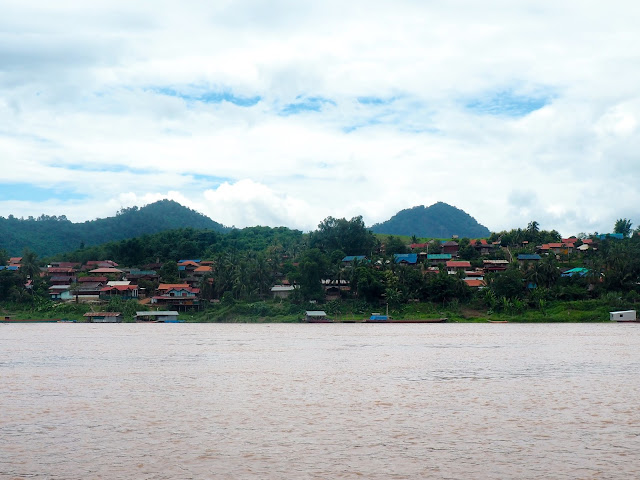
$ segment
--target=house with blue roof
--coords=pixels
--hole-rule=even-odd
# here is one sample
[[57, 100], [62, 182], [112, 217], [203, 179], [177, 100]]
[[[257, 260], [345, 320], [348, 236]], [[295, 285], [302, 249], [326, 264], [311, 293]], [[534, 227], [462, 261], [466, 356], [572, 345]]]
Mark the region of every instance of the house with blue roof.
[[517, 259], [521, 266], [522, 265], [527, 262], [536, 262], [541, 260], [541, 256], [537, 254], [518, 254]]
[[418, 254], [414, 253], [409, 253], [411, 254], [394, 254], [394, 263], [400, 264], [415, 265], [418, 263]]
[[590, 269], [577, 267], [578, 268], [573, 268], [562, 273], [561, 276], [564, 277], [583, 277], [587, 275]]
[[609, 238], [614, 239], [620, 240], [624, 239], [624, 235], [621, 233], [611, 233], [607, 234], [601, 234], [596, 237], [600, 240], [604, 240]]
[[428, 254], [427, 256], [427, 260], [430, 266], [431, 265], [444, 264], [452, 259], [452, 255], [448, 253], [444, 254]]
[[368, 261], [365, 255], [348, 255], [350, 256], [345, 256], [342, 260], [342, 265], [345, 266], [351, 266], [353, 263], [358, 262], [366, 262]]

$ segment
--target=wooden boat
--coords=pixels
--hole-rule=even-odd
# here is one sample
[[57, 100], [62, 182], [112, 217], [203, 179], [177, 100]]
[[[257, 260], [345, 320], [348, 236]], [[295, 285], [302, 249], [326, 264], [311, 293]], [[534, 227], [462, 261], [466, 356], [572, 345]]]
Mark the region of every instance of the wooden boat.
[[443, 318], [421, 319], [392, 319], [391, 318], [390, 323], [444, 323], [448, 321], [448, 318], [444, 317]]
[[370, 318], [365, 320], [365, 323], [443, 323], [449, 320], [445, 317], [443, 318], [423, 319], [394, 319], [387, 315], [372, 314]]
[[388, 315], [384, 315], [376, 313], [373, 313], [369, 318], [364, 320], [365, 323], [391, 323], [391, 319]]
[[0, 323], [57, 323], [61, 321], [61, 319], [15, 319], [8, 317], [0, 318]]
[[487, 323], [510, 323], [506, 320], [500, 320], [502, 321], [494, 320], [488, 320]]

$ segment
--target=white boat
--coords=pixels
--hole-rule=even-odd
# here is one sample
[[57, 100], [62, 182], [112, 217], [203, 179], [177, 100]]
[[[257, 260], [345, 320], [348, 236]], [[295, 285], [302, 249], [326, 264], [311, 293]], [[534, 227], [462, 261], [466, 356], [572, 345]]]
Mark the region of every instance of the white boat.
[[637, 322], [636, 310], [627, 310], [625, 311], [614, 311], [610, 312], [610, 320], [618, 322]]

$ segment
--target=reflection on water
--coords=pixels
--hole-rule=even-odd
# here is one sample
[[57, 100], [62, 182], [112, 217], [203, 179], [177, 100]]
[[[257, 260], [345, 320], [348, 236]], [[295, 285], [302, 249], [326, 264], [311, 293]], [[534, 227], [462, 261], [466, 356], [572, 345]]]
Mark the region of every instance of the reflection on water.
[[525, 325], [462, 324], [396, 325], [346, 324], [202, 324], [114, 324], [0, 325], [0, 478], [84, 479], [89, 478], [281, 478], [304, 479], [347, 478], [385, 479], [418, 478], [577, 478], [628, 479], [640, 476], [640, 325], [599, 324]]

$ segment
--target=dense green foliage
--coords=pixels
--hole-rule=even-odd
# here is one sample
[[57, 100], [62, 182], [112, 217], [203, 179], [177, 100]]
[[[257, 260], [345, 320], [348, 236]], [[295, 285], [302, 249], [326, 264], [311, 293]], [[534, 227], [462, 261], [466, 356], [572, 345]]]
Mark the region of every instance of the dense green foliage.
[[110, 241], [139, 237], [145, 234], [160, 232], [165, 230], [188, 227], [198, 229], [208, 229], [218, 232], [225, 232], [227, 228], [205, 216], [173, 201], [162, 200], [141, 208], [133, 207], [120, 210], [115, 217], [94, 220], [81, 223], [72, 223], [63, 215], [58, 217], [43, 215], [37, 218], [18, 219], [10, 215], [8, 218], [0, 217], [0, 247], [6, 250], [11, 256], [19, 255], [24, 247], [28, 247], [40, 256], [48, 256], [82, 247], [101, 244]]
[[213, 259], [222, 254], [234, 256], [241, 255], [251, 252], [264, 252], [273, 248], [277, 254], [293, 256], [301, 251], [303, 236], [302, 232], [284, 227], [248, 227], [243, 229], [234, 229], [226, 233], [188, 228], [164, 231], [159, 233], [149, 234], [136, 238], [110, 242], [91, 247], [87, 247], [70, 252], [53, 256], [51, 259], [84, 263], [90, 260], [103, 259], [110, 259], [121, 265], [140, 267], [150, 263], [171, 261], [175, 262], [182, 259]]
[[[305, 308], [323, 308], [332, 315], [357, 317], [386, 306], [398, 317], [419, 313], [430, 316], [453, 315], [463, 319], [466, 311], [483, 312], [483, 318], [545, 318], [557, 321], [606, 320], [602, 313], [606, 308], [629, 307], [640, 301], [640, 235], [622, 239], [606, 238], [597, 241], [597, 247], [581, 252], [543, 254], [539, 261], [517, 262], [517, 252], [533, 253], [537, 244], [560, 241], [557, 231], [541, 231], [534, 220], [525, 228], [491, 234], [491, 239], [506, 246], [496, 246], [488, 256], [481, 256], [477, 244], [466, 238], [459, 239], [460, 254], [470, 260], [472, 267], [482, 267], [484, 259], [503, 259], [509, 262], [505, 271], [485, 274], [485, 289], [475, 291], [463, 281], [464, 273], [448, 274], [444, 268], [433, 270], [422, 258], [415, 266], [396, 263], [392, 254], [407, 249], [404, 239], [391, 235], [376, 237], [365, 227], [360, 216], [350, 220], [328, 217], [310, 235], [286, 228], [254, 227], [232, 230], [226, 233], [188, 228], [177, 229], [83, 248], [47, 259], [85, 263], [89, 260], [113, 260], [123, 266], [140, 267], [153, 263], [162, 263], [159, 273], [163, 282], [177, 282], [182, 279], [176, 263], [180, 259], [209, 259], [213, 271], [200, 279], [201, 298], [208, 301], [204, 312], [192, 315], [193, 321], [257, 318], [287, 320], [298, 318]], [[32, 249], [22, 250], [22, 265], [19, 272], [0, 270], [0, 305], [22, 306], [34, 312], [50, 311], [59, 316], [65, 307], [55, 306], [48, 298], [46, 280], [37, 275], [42, 262]], [[273, 299], [270, 288], [285, 281], [298, 286], [289, 299]], [[135, 302], [119, 303], [113, 301], [107, 308], [126, 312], [129, 317], [136, 307]], [[339, 300], [327, 301], [327, 285], [347, 285], [337, 293]], [[561, 272], [574, 267], [585, 269], [575, 276], [562, 276]], [[365, 255], [365, 259], [343, 262], [346, 254]], [[581, 302], [593, 302], [592, 311], [580, 308]], [[430, 242], [431, 253], [439, 249], [440, 241]], [[567, 314], [557, 305], [572, 305]], [[6, 259], [8, 253], [0, 248], [0, 258]], [[143, 286], [150, 292], [154, 285]], [[69, 310], [75, 315], [83, 312]]]
[[373, 225], [370, 229], [375, 233], [381, 233], [395, 235], [402, 235], [433, 238], [450, 238], [454, 235], [471, 238], [484, 238], [490, 235], [490, 231], [465, 212], [457, 208], [442, 202], [438, 202], [430, 207], [418, 206], [400, 211], [390, 219], [384, 222]]
[[345, 219], [336, 219], [332, 217], [328, 217], [318, 225], [318, 229], [310, 234], [309, 245], [313, 248], [319, 248], [326, 252], [330, 252], [338, 249], [348, 255], [353, 255], [370, 254], [373, 249], [376, 245], [377, 241], [373, 234], [366, 228], [361, 215], [348, 221]]
[[561, 235], [555, 230], [548, 231], [539, 229], [539, 224], [535, 221], [531, 221], [525, 229], [519, 228], [507, 231], [495, 232], [490, 235], [488, 240], [491, 242], [499, 242], [503, 246], [521, 246], [525, 241], [532, 247], [546, 243], [561, 242]]

